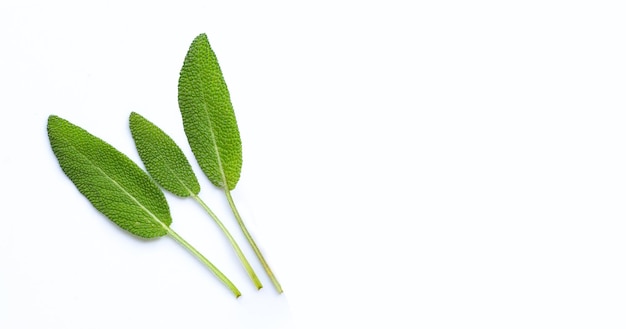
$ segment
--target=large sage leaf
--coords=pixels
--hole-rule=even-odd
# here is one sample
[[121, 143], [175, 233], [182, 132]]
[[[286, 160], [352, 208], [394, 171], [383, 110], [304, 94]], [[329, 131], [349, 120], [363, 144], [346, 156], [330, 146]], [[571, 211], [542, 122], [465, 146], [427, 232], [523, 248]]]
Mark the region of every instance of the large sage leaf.
[[212, 49], [205, 34], [201, 34], [195, 38], [190, 46], [180, 73], [178, 89], [178, 100], [185, 132], [190, 146], [202, 170], [213, 184], [223, 189], [235, 217], [242, 231], [278, 292], [282, 293], [282, 288], [254, 240], [245, 225], [236, 207], [229, 190], [234, 189], [240, 177], [242, 161], [242, 153], [240, 136], [229, 92], [215, 54]]
[[168, 205], [163, 193], [144, 171], [126, 156], [104, 141], [62, 118], [53, 115], [48, 118], [48, 135], [52, 149], [63, 171], [85, 197], [92, 203], [94, 207], [123, 229], [142, 238], [154, 238], [168, 234], [168, 228], [172, 221]]
[[230, 95], [215, 54], [209, 44], [206, 34], [200, 34], [193, 41], [186, 56], [180, 74], [178, 86], [178, 101], [183, 120], [184, 130], [192, 150], [202, 170], [213, 184], [228, 190], [235, 188], [240, 176], [242, 161], [242, 153], [241, 142], [234, 111], [230, 99]]

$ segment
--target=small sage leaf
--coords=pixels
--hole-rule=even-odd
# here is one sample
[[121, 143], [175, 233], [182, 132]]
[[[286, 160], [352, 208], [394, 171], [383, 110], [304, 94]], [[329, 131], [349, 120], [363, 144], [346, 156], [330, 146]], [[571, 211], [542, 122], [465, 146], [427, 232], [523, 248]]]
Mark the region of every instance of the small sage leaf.
[[216, 57], [208, 41], [206, 34], [201, 34], [193, 40], [186, 56], [180, 74], [178, 86], [178, 101], [183, 121], [184, 130], [193, 153], [196, 158], [201, 169], [213, 184], [227, 190], [234, 189], [240, 177], [242, 162], [242, 150], [240, 137], [234, 111], [231, 102], [229, 92]]
[[198, 195], [200, 187], [196, 177], [190, 165], [182, 151], [169, 135], [157, 126], [137, 113], [132, 112], [129, 119], [130, 129], [138, 152], [149, 174], [165, 189], [181, 197], [190, 197], [200, 204], [213, 219], [228, 239], [246, 271], [258, 290], [262, 288], [262, 284], [235, 240], [213, 211], [202, 200]]
[[138, 153], [148, 172], [157, 183], [170, 192], [181, 197], [188, 197], [192, 195], [197, 195], [200, 191], [200, 186], [191, 166], [182, 151], [170, 137], [158, 127], [146, 119], [138, 113], [132, 112], [129, 119], [130, 128]]

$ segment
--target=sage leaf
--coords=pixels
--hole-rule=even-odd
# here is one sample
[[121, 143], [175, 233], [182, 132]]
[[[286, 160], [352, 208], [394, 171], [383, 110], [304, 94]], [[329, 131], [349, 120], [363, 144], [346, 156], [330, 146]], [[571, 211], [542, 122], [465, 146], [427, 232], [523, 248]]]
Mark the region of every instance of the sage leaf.
[[200, 34], [192, 43], [186, 56], [180, 75], [178, 86], [178, 101], [183, 121], [184, 130], [193, 153], [197, 160], [200, 167], [214, 185], [229, 190], [235, 187], [240, 177], [242, 162], [242, 147], [234, 111], [230, 98], [229, 92], [216, 57], [209, 44], [206, 34]]
[[233, 293], [237, 297], [241, 295], [239, 291], [229, 279], [191, 245], [170, 228], [172, 221], [168, 204], [163, 193], [146, 173], [125, 155], [106, 142], [64, 119], [51, 114], [48, 119], [47, 128], [50, 144], [61, 168], [66, 175], [97, 210], [123, 229], [139, 237], [149, 239], [169, 235], [207, 266]]
[[190, 197], [200, 204], [226, 236], [249, 276], [258, 289], [262, 288], [262, 284], [235, 240], [227, 229], [215, 214], [198, 195], [200, 188], [198, 181], [187, 159], [182, 151], [170, 136], [157, 126], [136, 112], [131, 112], [129, 119], [129, 125], [138, 153], [148, 172], [153, 179], [166, 190], [181, 197]]
[[240, 177], [242, 162], [242, 149], [240, 136], [236, 119], [229, 92], [215, 54], [210, 45], [206, 34], [200, 34], [193, 41], [186, 55], [180, 74], [178, 86], [178, 101], [183, 122], [184, 130], [193, 153], [200, 167], [211, 182], [216, 186], [223, 189], [235, 217], [242, 231], [278, 292], [282, 294], [282, 288], [246, 227], [237, 209], [230, 193], [235, 187]]
[[166, 190], [180, 197], [189, 197], [193, 195], [197, 195], [200, 191], [200, 186], [190, 164], [180, 148], [176, 144], [168, 135], [155, 125], [136, 112], [131, 112], [129, 119], [129, 124], [132, 136], [134, 140], [137, 151], [146, 169], [152, 178]]

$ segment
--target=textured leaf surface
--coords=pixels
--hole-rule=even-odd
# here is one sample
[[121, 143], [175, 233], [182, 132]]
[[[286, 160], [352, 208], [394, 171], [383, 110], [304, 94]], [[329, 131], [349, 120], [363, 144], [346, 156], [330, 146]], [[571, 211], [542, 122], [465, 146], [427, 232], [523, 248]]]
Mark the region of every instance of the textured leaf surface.
[[186, 56], [180, 75], [178, 87], [178, 100], [186, 135], [192, 150], [202, 170], [214, 185], [230, 190], [234, 189], [240, 177], [242, 161], [242, 155], [241, 142], [236, 120], [229, 93], [216, 57], [205, 34], [200, 34], [192, 43]]
[[52, 149], [63, 171], [85, 197], [92, 203], [94, 207], [122, 228], [137, 236], [145, 238], [152, 238], [165, 235], [172, 221], [168, 204], [162, 191], [141, 168], [126, 156], [104, 141], [62, 118], [53, 115], [48, 118], [48, 135]]
[[192, 195], [197, 195], [200, 191], [200, 186], [190, 164], [182, 151], [170, 137], [162, 130], [144, 117], [137, 113], [132, 112], [129, 119], [130, 128], [138, 153], [148, 172], [158, 184], [174, 194], [183, 197], [188, 197]]

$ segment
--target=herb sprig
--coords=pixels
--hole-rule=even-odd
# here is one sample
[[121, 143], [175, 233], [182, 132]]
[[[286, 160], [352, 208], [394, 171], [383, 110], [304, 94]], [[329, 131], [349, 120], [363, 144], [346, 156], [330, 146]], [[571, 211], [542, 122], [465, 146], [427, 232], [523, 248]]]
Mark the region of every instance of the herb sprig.
[[[218, 279], [238, 298], [241, 294], [232, 282], [207, 259], [170, 227], [172, 220], [166, 198], [159, 186], [179, 197], [190, 197], [200, 204], [227, 237], [244, 268], [258, 290], [262, 284], [235, 240], [215, 214], [199, 196], [200, 185], [188, 161], [179, 147], [164, 131], [137, 113], [131, 112], [129, 119], [129, 126], [139, 155], [146, 168], [147, 173], [125, 155], [106, 142], [64, 119], [54, 115], [49, 115], [47, 127], [50, 145], [64, 173], [97, 210], [123, 229], [141, 238], [151, 239], [169, 235], [207, 266]], [[224, 191], [227, 201], [240, 228], [278, 292], [283, 293], [282, 288], [244, 223], [236, 207], [230, 192], [238, 184], [242, 166], [242, 146], [236, 119], [229, 92], [216, 57], [205, 34], [200, 34], [193, 41], [185, 57], [178, 83], [178, 101], [184, 129], [190, 147], [200, 167], [212, 184]]]

